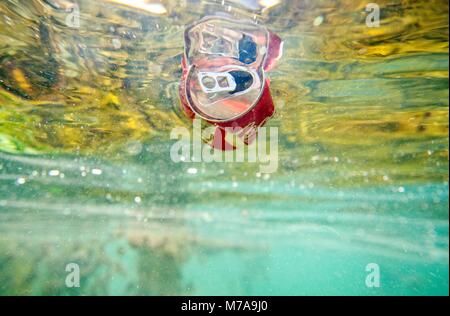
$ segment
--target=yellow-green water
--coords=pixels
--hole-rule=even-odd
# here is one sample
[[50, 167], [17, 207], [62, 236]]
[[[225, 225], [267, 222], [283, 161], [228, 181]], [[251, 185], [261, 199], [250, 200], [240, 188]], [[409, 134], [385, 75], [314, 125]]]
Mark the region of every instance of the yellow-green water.
[[[381, 9], [381, 25], [377, 28], [366, 27], [365, 1], [164, 1], [146, 10], [129, 1], [79, 1], [80, 27], [66, 23], [71, 0], [26, 1], [0, 1], [0, 294], [291, 294], [336, 294], [391, 295], [448, 294], [448, 95], [448, 1], [377, 1]], [[170, 131], [176, 126], [191, 126], [181, 112], [177, 93], [185, 25], [216, 12], [251, 19], [277, 32], [284, 40], [284, 53], [275, 70], [270, 72], [271, 90], [277, 112], [267, 125], [279, 128], [279, 171], [270, 175], [259, 175], [257, 165], [249, 163], [177, 164], [170, 161]], [[65, 265], [77, 262], [81, 272], [81, 288], [67, 288]], [[377, 262], [381, 275], [381, 288], [366, 287], [366, 265]]]

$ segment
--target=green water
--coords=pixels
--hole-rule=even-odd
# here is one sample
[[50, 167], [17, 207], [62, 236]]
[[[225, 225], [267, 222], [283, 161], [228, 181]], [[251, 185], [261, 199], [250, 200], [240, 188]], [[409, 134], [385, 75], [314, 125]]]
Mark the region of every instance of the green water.
[[[379, 28], [367, 28], [364, 1], [161, 1], [159, 5], [145, 8], [126, 4], [131, 1], [79, 1], [80, 27], [66, 25], [68, 0], [30, 1], [0, 1], [0, 294], [50, 295], [203, 295], [212, 294], [235, 295], [449, 295], [448, 80], [448, 1], [379, 1], [382, 22]], [[271, 89], [277, 112], [267, 125], [279, 129], [279, 167], [276, 173], [261, 175], [257, 163], [173, 163], [170, 158], [170, 130], [180, 126], [191, 128], [191, 122], [180, 112], [178, 94], [184, 25], [218, 12], [253, 20], [273, 30], [284, 39], [284, 55], [270, 75]], [[80, 288], [66, 287], [66, 267], [70, 262], [80, 265]], [[367, 264], [376, 263], [380, 270], [380, 287], [366, 286]]]

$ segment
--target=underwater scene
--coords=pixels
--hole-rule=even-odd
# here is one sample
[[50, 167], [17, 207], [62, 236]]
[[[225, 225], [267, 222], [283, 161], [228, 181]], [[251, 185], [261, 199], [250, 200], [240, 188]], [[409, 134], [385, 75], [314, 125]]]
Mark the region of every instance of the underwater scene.
[[[0, 0], [0, 295], [430, 295], [449, 295], [449, 4], [447, 0], [178, 0]], [[185, 155], [196, 136], [194, 116], [202, 118], [198, 126], [218, 128], [229, 121], [270, 129], [270, 144], [256, 162], [249, 159], [226, 161], [174, 157], [174, 147], [181, 144], [176, 131], [187, 137], [180, 147]], [[216, 135], [199, 135], [203, 153], [212, 149], [220, 154], [236, 154], [236, 148], [214, 147]], [[255, 142], [233, 138], [231, 147], [241, 141], [247, 149], [256, 147]]]

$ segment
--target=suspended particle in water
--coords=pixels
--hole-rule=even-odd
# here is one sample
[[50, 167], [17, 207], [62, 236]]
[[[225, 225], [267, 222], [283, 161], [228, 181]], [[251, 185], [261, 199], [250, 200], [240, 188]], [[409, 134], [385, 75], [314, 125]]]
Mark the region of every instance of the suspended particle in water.
[[112, 44], [114, 48], [115, 49], [117, 50], [121, 48], [122, 45], [120, 40], [116, 38], [112, 39]]
[[188, 174], [195, 174], [199, 171], [195, 168], [189, 168], [187, 171]]
[[125, 150], [128, 154], [133, 156], [137, 155], [141, 153], [143, 149], [143, 146], [141, 142], [137, 141], [129, 141], [125, 146]]
[[316, 27], [321, 25], [324, 21], [324, 16], [321, 15], [321, 16], [316, 17], [314, 20], [313, 25]]
[[94, 175], [100, 175], [102, 174], [102, 170], [97, 168], [95, 168], [91, 170], [91, 173]]
[[50, 175], [48, 176], [58, 176], [60, 175], [60, 171], [58, 170], [50, 170], [48, 174]]

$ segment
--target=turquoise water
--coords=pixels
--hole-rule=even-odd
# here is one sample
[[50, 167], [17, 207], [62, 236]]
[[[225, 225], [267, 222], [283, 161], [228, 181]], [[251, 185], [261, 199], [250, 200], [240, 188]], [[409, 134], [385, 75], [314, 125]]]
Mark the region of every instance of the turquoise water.
[[[380, 28], [365, 27], [365, 1], [208, 1], [160, 2], [167, 12], [156, 6], [149, 10], [116, 1], [80, 2], [81, 25], [75, 29], [64, 24], [67, 13], [60, 9], [72, 1], [3, 1], [0, 5], [0, 294], [42, 295], [449, 295], [448, 83], [448, 1], [380, 1], [382, 22]], [[193, 128], [181, 112], [177, 89], [181, 73], [183, 26], [215, 12], [249, 18], [276, 31], [285, 41], [284, 55], [270, 75], [271, 89], [277, 112], [267, 125], [279, 128], [279, 169], [273, 174], [259, 174], [259, 165], [251, 163], [174, 163], [170, 158], [170, 131], [175, 127]], [[80, 287], [66, 287], [66, 265], [74, 262], [80, 267]], [[380, 287], [369, 287], [366, 283], [370, 263], [379, 266]]]
[[[238, 186], [220, 179], [207, 181], [178, 169], [173, 183], [154, 184], [168, 166], [149, 163], [106, 164], [102, 161], [69, 158], [57, 161], [59, 169], [66, 177], [30, 177], [25, 185], [17, 186], [13, 193], [2, 191], [2, 237], [3, 259], [2, 280], [7, 280], [3, 290], [14, 285], [12, 275], [22, 279], [28, 294], [143, 294], [294, 295], [396, 295], [445, 294], [448, 278], [448, 223], [446, 219], [448, 199], [448, 184], [407, 185], [401, 195], [396, 186], [376, 186], [368, 188], [335, 189], [324, 186], [314, 187], [294, 185], [284, 179], [239, 182]], [[55, 164], [54, 158], [30, 157], [18, 159], [2, 153], [3, 183], [12, 183], [21, 174], [48, 172]], [[78, 262], [86, 270], [80, 289], [68, 289], [63, 286], [65, 261]], [[368, 288], [365, 283], [367, 273], [364, 269], [368, 263], [377, 263], [381, 270], [381, 288]], [[88, 175], [81, 181], [79, 166], [102, 168], [101, 176]], [[215, 168], [206, 168], [204, 176], [228, 177]], [[138, 179], [142, 179], [139, 191], [142, 201], [139, 205], [133, 202]], [[112, 192], [113, 199], [106, 192]]]

